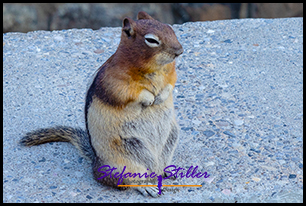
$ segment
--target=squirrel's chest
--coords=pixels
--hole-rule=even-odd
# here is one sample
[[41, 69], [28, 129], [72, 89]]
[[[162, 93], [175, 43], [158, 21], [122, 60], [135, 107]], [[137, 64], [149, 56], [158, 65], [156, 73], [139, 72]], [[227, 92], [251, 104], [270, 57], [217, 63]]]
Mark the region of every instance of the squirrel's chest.
[[155, 96], [164, 88], [167, 83], [166, 79], [164, 75], [158, 72], [154, 72], [146, 74], [145, 73], [143, 81], [138, 82], [145, 87], [148, 91], [152, 92]]
[[167, 100], [167, 104], [163, 106], [156, 105], [143, 109], [135, 107], [135, 105], [130, 105], [125, 108], [121, 110], [117, 110], [111, 107], [102, 104], [97, 98], [93, 98], [92, 104], [89, 107], [87, 116], [88, 116], [87, 122], [89, 131], [92, 139], [98, 141], [118, 136], [126, 137], [135, 136], [147, 139], [148, 141], [152, 138], [153, 142], [149, 144], [154, 144], [157, 142], [163, 141], [161, 138], [166, 134], [170, 132], [170, 125], [174, 118], [174, 110], [171, 104], [172, 99]]

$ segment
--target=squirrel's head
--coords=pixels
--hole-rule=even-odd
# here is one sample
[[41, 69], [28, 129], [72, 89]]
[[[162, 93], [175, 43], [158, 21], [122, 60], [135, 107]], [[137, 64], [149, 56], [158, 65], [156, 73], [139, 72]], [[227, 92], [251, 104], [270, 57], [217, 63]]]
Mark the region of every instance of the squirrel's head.
[[183, 49], [181, 45], [178, 41], [176, 36], [171, 26], [160, 22], [152, 18], [151, 16], [144, 12], [139, 12], [137, 18], [137, 22], [128, 17], [124, 18], [123, 23], [121, 39], [119, 47], [120, 49], [121, 55], [125, 55], [130, 61], [136, 60], [139, 64], [144, 64], [148, 63], [151, 64], [164, 65], [170, 63], [178, 56], [183, 53]]

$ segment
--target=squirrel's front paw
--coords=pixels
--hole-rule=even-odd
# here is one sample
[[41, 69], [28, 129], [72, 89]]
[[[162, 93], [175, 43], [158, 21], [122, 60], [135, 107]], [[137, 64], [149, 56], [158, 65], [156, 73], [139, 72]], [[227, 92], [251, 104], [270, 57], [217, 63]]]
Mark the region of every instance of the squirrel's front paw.
[[140, 93], [139, 97], [139, 101], [143, 106], [148, 107], [146, 106], [151, 106], [153, 104], [154, 100], [155, 99], [153, 94], [147, 90], [144, 90]]
[[170, 84], [167, 84], [165, 88], [155, 97], [154, 104], [157, 105], [158, 105], [162, 103], [167, 100], [173, 88], [174, 87]]

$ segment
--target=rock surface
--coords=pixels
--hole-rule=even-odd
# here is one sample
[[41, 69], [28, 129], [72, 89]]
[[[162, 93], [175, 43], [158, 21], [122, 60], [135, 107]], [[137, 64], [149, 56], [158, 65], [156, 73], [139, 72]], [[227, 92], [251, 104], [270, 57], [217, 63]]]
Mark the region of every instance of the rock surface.
[[177, 178], [172, 184], [185, 185], [202, 185], [202, 187], [181, 187], [167, 188], [167, 193], [159, 198], [143, 197], [134, 190], [120, 191], [97, 184], [92, 176], [90, 164], [81, 157], [76, 148], [67, 143], [50, 143], [30, 148], [21, 147], [18, 142], [25, 133], [38, 128], [62, 125], [85, 127], [83, 110], [87, 84], [94, 73], [115, 51], [120, 39], [120, 28], [103, 28], [99, 30], [83, 29], [76, 29], [61, 31], [37, 31], [26, 33], [3, 33], [3, 202], [193, 202], [303, 202], [303, 18], [287, 18], [285, 19], [254, 19], [188, 23], [173, 26], [179, 40], [184, 48], [184, 52], [177, 61], [178, 80], [174, 92], [174, 101], [177, 118], [180, 129], [180, 139], [172, 164], [186, 169], [192, 166], [198, 166], [198, 171], [209, 173], [209, 178]]

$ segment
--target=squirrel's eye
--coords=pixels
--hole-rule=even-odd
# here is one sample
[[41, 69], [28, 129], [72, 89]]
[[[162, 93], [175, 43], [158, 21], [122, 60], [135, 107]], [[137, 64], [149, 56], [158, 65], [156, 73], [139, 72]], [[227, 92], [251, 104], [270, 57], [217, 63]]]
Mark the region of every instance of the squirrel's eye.
[[160, 43], [154, 39], [150, 38], [145, 38], [147, 42], [148, 41], [150, 43], [154, 44], [154, 43], [158, 45]]
[[148, 34], [146, 35], [145, 36], [145, 43], [150, 47], [158, 47], [160, 44], [161, 43], [158, 37], [152, 34]]

